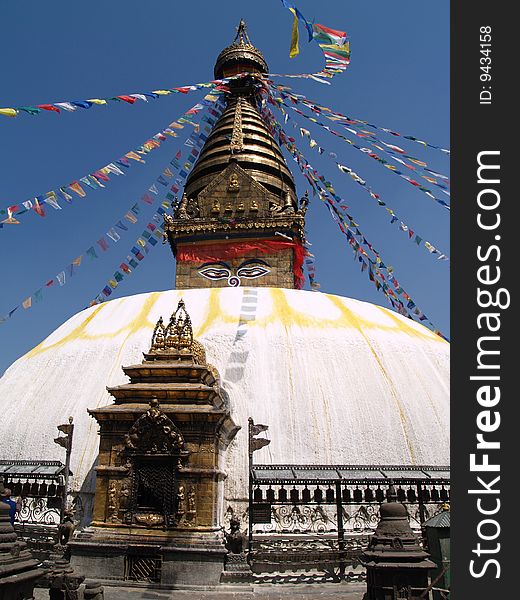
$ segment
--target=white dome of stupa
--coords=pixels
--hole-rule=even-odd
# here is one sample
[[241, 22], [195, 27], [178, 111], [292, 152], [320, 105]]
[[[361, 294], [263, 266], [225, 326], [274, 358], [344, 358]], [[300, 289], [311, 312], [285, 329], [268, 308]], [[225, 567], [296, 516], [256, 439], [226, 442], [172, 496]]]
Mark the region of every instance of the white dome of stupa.
[[58, 434], [56, 426], [73, 416], [75, 427], [71, 467], [73, 473], [72, 484], [75, 491], [93, 492], [92, 470], [98, 453], [97, 423], [86, 411], [113, 402], [105, 387], [128, 382], [121, 367], [142, 362], [142, 353], [149, 350], [153, 328], [160, 315], [167, 319], [182, 297], [193, 324], [195, 337], [205, 345], [207, 358], [220, 372], [222, 386], [229, 396], [233, 420], [242, 427], [227, 452], [225, 494], [229, 502], [247, 496], [247, 419], [268, 425], [271, 444], [254, 453], [256, 463], [312, 464], [449, 465], [449, 344], [423, 326], [379, 306], [329, 294], [270, 288], [216, 288], [146, 293], [118, 299], [80, 311], [9, 368], [0, 380], [0, 413], [2, 417], [0, 456], [11, 459], [64, 460], [64, 450], [52, 441]]

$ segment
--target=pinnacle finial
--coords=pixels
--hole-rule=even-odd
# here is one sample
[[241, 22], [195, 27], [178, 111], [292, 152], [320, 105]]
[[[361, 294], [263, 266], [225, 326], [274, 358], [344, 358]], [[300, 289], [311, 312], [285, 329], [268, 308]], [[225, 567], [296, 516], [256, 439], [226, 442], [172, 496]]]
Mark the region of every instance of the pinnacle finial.
[[247, 33], [247, 26], [244, 20], [242, 18], [236, 28], [236, 35], [233, 43], [237, 43], [237, 39], [241, 43], [251, 44], [249, 37]]

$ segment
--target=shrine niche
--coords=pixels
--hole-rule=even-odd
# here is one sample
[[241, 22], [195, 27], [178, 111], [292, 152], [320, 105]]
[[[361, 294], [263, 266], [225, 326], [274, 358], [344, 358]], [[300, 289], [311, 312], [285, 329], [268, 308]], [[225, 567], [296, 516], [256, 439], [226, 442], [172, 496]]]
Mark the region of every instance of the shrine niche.
[[[185, 511], [181, 509], [181, 490], [178, 482], [179, 472], [188, 454], [182, 434], [170, 418], [160, 410], [158, 399], [153, 399], [150, 403], [150, 408], [138, 419], [124, 438], [124, 447], [122, 451], [125, 466], [128, 470], [128, 479], [122, 483], [119, 490], [113, 482], [108, 494], [112, 501], [109, 507], [112, 511], [110, 521], [151, 527], [175, 528]], [[116, 503], [119, 496], [119, 507]], [[124, 497], [124, 505], [120, 502]]]
[[[92, 524], [70, 542], [75, 563], [94, 577], [111, 578], [112, 567], [124, 572], [133, 569], [135, 553], [150, 555], [150, 561], [157, 564], [157, 547], [161, 548], [162, 561], [186, 551], [185, 561], [200, 560], [200, 555], [211, 549], [210, 561], [215, 562], [215, 580], [219, 579], [226, 551], [221, 532], [224, 472], [220, 466], [225, 463], [223, 455], [239, 428], [230, 417], [228, 404], [220, 387], [218, 371], [207, 361], [204, 346], [194, 338], [191, 320], [182, 299], [166, 323], [161, 316], [155, 325], [149, 350], [145, 352], [143, 363], [122, 367], [130, 382], [107, 389], [114, 398], [114, 404], [89, 411], [100, 426], [100, 444], [98, 464], [96, 468], [96, 489]], [[113, 551], [117, 553], [117, 567], [105, 565], [102, 559]], [[197, 540], [193, 539], [192, 531], [197, 531]]]

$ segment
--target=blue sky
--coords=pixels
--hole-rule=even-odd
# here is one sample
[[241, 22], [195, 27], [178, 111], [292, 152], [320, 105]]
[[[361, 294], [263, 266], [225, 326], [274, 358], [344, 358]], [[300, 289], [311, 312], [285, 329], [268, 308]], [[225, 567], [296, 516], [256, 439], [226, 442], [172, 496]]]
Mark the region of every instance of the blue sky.
[[[318, 72], [324, 61], [316, 43], [307, 44], [305, 32], [301, 30], [299, 57], [288, 59], [292, 17], [279, 0], [177, 3], [160, 0], [145, 3], [132, 0], [91, 1], [82, 3], [11, 3], [3, 6], [0, 24], [0, 52], [4, 58], [0, 81], [0, 107], [22, 106], [133, 93], [212, 80], [215, 57], [232, 40], [239, 18], [245, 18], [252, 41], [264, 52], [272, 73]], [[352, 50], [351, 64], [345, 74], [334, 77], [331, 87], [300, 79], [277, 79], [322, 105], [443, 147], [449, 147], [449, 2], [323, 0], [319, 3], [303, 0], [296, 3], [306, 18], [349, 33]], [[68, 183], [118, 158], [170, 123], [204, 95], [200, 92], [185, 95], [178, 94], [131, 106], [123, 103], [60, 114], [44, 112], [37, 116], [0, 117], [0, 207], [12, 205]], [[139, 199], [177, 151], [179, 144], [173, 139], [146, 157], [146, 164], [133, 166], [125, 177], [113, 178], [105, 190], [90, 192], [59, 211], [49, 208], [45, 220], [32, 213], [21, 217], [21, 224], [0, 229], [2, 264], [0, 315], [7, 313], [94, 243]], [[331, 181], [370, 242], [378, 248], [385, 263], [392, 265], [403, 288], [442, 331], [449, 334], [449, 262], [438, 261], [413, 243], [390, 221], [389, 215], [327, 157], [318, 155], [300, 140], [299, 147], [313, 165]], [[65, 286], [45, 291], [43, 301], [26, 310], [20, 308], [0, 329], [0, 373], [98, 294], [130, 249], [154, 210], [143, 208], [139, 222], [95, 262], [85, 261]], [[314, 138], [365, 179], [390, 207], [423, 238], [449, 253], [449, 213], [406, 182], [320, 128], [312, 128]], [[324, 206], [316, 199], [309, 210], [307, 228], [316, 262], [316, 278], [322, 290], [387, 306], [386, 300], [361, 273], [345, 240]], [[135, 272], [118, 287], [112, 298], [173, 287], [175, 266], [168, 246], [157, 245]], [[449, 162], [446, 155], [411, 142], [405, 144], [398, 143], [439, 172], [448, 173]], [[300, 196], [308, 187], [290, 160]]]

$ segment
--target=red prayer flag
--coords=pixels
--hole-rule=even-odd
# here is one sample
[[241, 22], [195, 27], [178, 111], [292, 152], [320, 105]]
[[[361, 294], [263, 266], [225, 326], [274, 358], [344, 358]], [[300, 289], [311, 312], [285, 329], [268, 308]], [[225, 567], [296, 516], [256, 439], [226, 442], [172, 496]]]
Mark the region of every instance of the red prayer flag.
[[136, 102], [136, 98], [130, 96], [124, 95], [119, 95], [121, 96], [117, 96], [117, 98], [122, 100], [128, 103], [132, 104]]
[[51, 104], [41, 104], [36, 107], [44, 110], [53, 111], [59, 113], [61, 112], [60, 109]]

